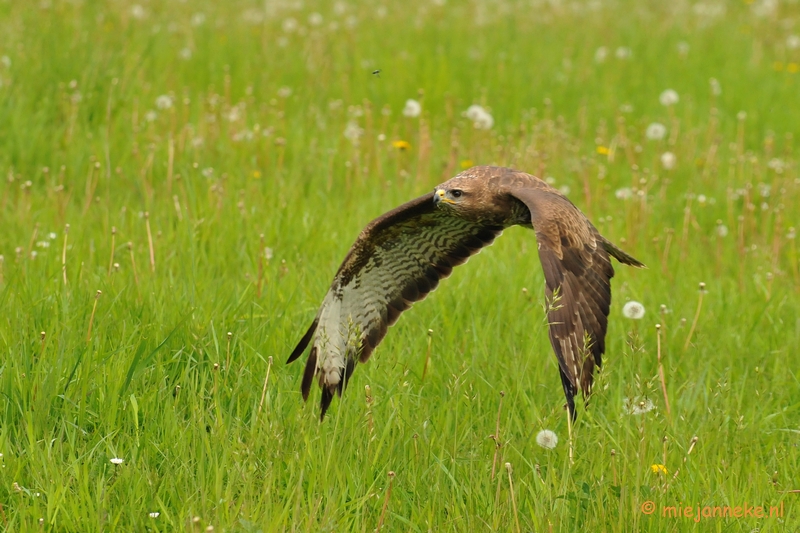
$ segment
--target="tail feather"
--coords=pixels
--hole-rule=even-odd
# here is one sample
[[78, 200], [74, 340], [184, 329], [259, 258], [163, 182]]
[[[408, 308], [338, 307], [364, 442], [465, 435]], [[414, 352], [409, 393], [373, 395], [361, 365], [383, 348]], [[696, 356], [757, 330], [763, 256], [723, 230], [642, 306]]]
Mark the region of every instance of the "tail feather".
[[315, 319], [288, 359], [286, 365], [294, 361], [304, 352], [310, 341], [317, 327], [318, 323], [318, 318]]
[[305, 402], [307, 401], [313, 379], [316, 374], [317, 366], [317, 348], [312, 346], [305, 368], [301, 386], [302, 395]]

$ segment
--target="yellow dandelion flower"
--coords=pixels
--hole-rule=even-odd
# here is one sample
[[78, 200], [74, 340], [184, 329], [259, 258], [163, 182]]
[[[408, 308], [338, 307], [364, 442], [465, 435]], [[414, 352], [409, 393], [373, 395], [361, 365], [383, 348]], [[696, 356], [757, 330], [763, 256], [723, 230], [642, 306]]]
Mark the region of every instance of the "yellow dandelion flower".
[[608, 147], [602, 146], [597, 146], [596, 151], [598, 154], [603, 155], [607, 155], [609, 154], [609, 150]]
[[668, 472], [666, 467], [662, 464], [654, 464], [652, 465], [651, 466], [651, 471], [655, 474], [662, 474], [666, 475]]
[[392, 146], [401, 151], [407, 150], [411, 148], [411, 144], [409, 142], [402, 140], [396, 140], [392, 142]]
[[460, 162], [460, 165], [462, 169], [467, 169], [475, 165], [473, 161], [469, 159], [465, 159]]
[[787, 72], [792, 73], [797, 73], [800, 69], [800, 65], [797, 63], [792, 62], [794, 63], [789, 63], [786, 68]]
[[783, 63], [781, 62], [774, 62], [773, 65], [773, 70], [778, 71], [782, 71], [784, 67]]
[[261, 172], [258, 170], [254, 170], [252, 173], [252, 178], [255, 179], [260, 179], [261, 177]]

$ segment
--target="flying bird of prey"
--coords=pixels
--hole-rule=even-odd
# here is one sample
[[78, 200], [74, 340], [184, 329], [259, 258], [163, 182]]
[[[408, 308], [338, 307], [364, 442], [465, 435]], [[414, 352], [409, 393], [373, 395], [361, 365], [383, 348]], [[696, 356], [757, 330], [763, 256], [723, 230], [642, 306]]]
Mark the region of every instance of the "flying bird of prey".
[[609, 255], [626, 264], [638, 267], [645, 266], [604, 238], [586, 217], [567, 197], [540, 179], [520, 171], [499, 167], [479, 166], [468, 169], [426, 194], [399, 206], [367, 224], [341, 264], [313, 322], [286, 362], [291, 364], [311, 345], [301, 385], [302, 397], [307, 400], [315, 376], [321, 388], [321, 420], [337, 392], [340, 397], [358, 362], [366, 362], [391, 326], [412, 303], [424, 299], [451, 271], [500, 235], [504, 229], [517, 224], [534, 230], [545, 278], [550, 341], [555, 352], [570, 415], [575, 418], [574, 397], [580, 388], [584, 396], [590, 394], [594, 368], [601, 365], [611, 297], [610, 280], [614, 274]]

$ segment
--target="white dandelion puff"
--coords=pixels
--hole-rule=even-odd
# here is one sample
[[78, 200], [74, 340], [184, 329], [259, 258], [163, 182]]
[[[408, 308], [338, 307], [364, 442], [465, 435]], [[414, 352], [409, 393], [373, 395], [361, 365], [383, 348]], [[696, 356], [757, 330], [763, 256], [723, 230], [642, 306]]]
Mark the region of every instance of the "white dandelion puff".
[[146, 17], [146, 13], [144, 8], [138, 4], [134, 4], [130, 9], [130, 14], [136, 19], [142, 20]]
[[645, 314], [645, 307], [640, 302], [634, 301], [628, 301], [623, 307], [622, 312], [625, 317], [630, 319], [637, 320], [641, 319]]
[[289, 17], [282, 22], [282, 27], [283, 31], [287, 33], [291, 33], [298, 29], [298, 24], [296, 19]]
[[800, 36], [796, 35], [792, 34], [794, 35], [789, 35], [786, 40], [786, 44], [787, 48], [792, 49], [792, 50], [800, 48]]
[[412, 99], [408, 99], [405, 104], [403, 111], [403, 115], [407, 117], [413, 118], [418, 117], [421, 113], [421, 104], [416, 100]]
[[124, 461], [124, 459], [116, 457], [110, 459], [110, 462], [115, 465], [121, 465]]
[[674, 168], [676, 164], [676, 157], [674, 153], [670, 152], [664, 152], [660, 158], [662, 166], [667, 170], [670, 170]]
[[709, 81], [710, 85], [711, 94], [714, 96], [718, 96], [722, 94], [721, 84], [720, 83], [717, 79], [712, 77]]
[[173, 104], [173, 100], [171, 96], [167, 95], [161, 95], [156, 98], [155, 103], [157, 108], [162, 110], [171, 108]]
[[191, 18], [191, 25], [194, 26], [199, 26], [205, 23], [206, 19], [206, 15], [201, 12], [199, 12], [194, 14]]
[[363, 135], [364, 131], [355, 121], [349, 121], [346, 126], [344, 132], [344, 136], [354, 144], [358, 144], [359, 138]]
[[671, 89], [666, 89], [660, 94], [659, 99], [660, 103], [665, 106], [671, 106], [679, 102], [679, 95], [675, 90]]
[[655, 122], [648, 125], [645, 134], [646, 138], [650, 140], [662, 140], [665, 136], [667, 132], [667, 128], [663, 124]]
[[479, 105], [472, 105], [464, 112], [464, 116], [473, 122], [473, 126], [477, 129], [491, 129], [494, 123], [492, 115], [483, 107]]
[[157, 118], [157, 114], [154, 110], [150, 110], [146, 112], [144, 117], [147, 122], [152, 122], [156, 120]]
[[623, 401], [623, 410], [626, 414], [633, 415], [641, 415], [652, 411], [655, 407], [654, 403], [650, 399], [639, 397], [632, 398], [625, 398]]
[[542, 447], [546, 449], [554, 449], [558, 442], [558, 437], [552, 430], [545, 429], [538, 432], [535, 439], [537, 444]]
[[727, 236], [729, 232], [728, 227], [725, 225], [720, 223], [716, 226], [716, 230], [715, 230], [718, 237], [723, 238]]
[[312, 26], [320, 26], [323, 22], [323, 17], [320, 13], [316, 12], [314, 12], [309, 15], [308, 20], [309, 24]]
[[594, 61], [597, 63], [604, 63], [608, 55], [608, 49], [604, 46], [600, 46], [602, 47], [597, 48], [594, 55]]
[[631, 48], [627, 47], [618, 47], [615, 52], [615, 56], [619, 59], [623, 60], [628, 59], [632, 56], [632, 52]]
[[615, 196], [617, 199], [626, 200], [632, 198], [633, 192], [630, 187], [624, 187], [615, 191]]

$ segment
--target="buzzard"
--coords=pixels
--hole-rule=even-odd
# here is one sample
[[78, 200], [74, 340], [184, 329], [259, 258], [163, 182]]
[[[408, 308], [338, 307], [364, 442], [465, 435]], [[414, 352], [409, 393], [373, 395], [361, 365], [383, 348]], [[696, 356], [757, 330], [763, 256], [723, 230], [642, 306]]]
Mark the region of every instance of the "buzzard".
[[427, 193], [396, 208], [369, 223], [358, 236], [341, 265], [311, 325], [286, 362], [294, 362], [311, 345], [301, 385], [302, 397], [307, 400], [315, 376], [321, 388], [321, 421], [336, 392], [341, 396], [358, 361], [365, 363], [401, 313], [426, 296], [459, 265], [495, 239], [506, 228], [517, 224], [535, 230], [539, 256], [545, 275], [550, 340], [558, 361], [562, 384], [571, 418], [576, 418], [574, 398], [580, 388], [584, 396], [590, 394], [594, 368], [601, 365], [611, 297], [610, 280], [614, 274], [609, 255], [626, 265], [645, 266], [604, 238], [581, 211], [561, 193], [537, 177], [504, 167], [478, 166], [466, 170]]

